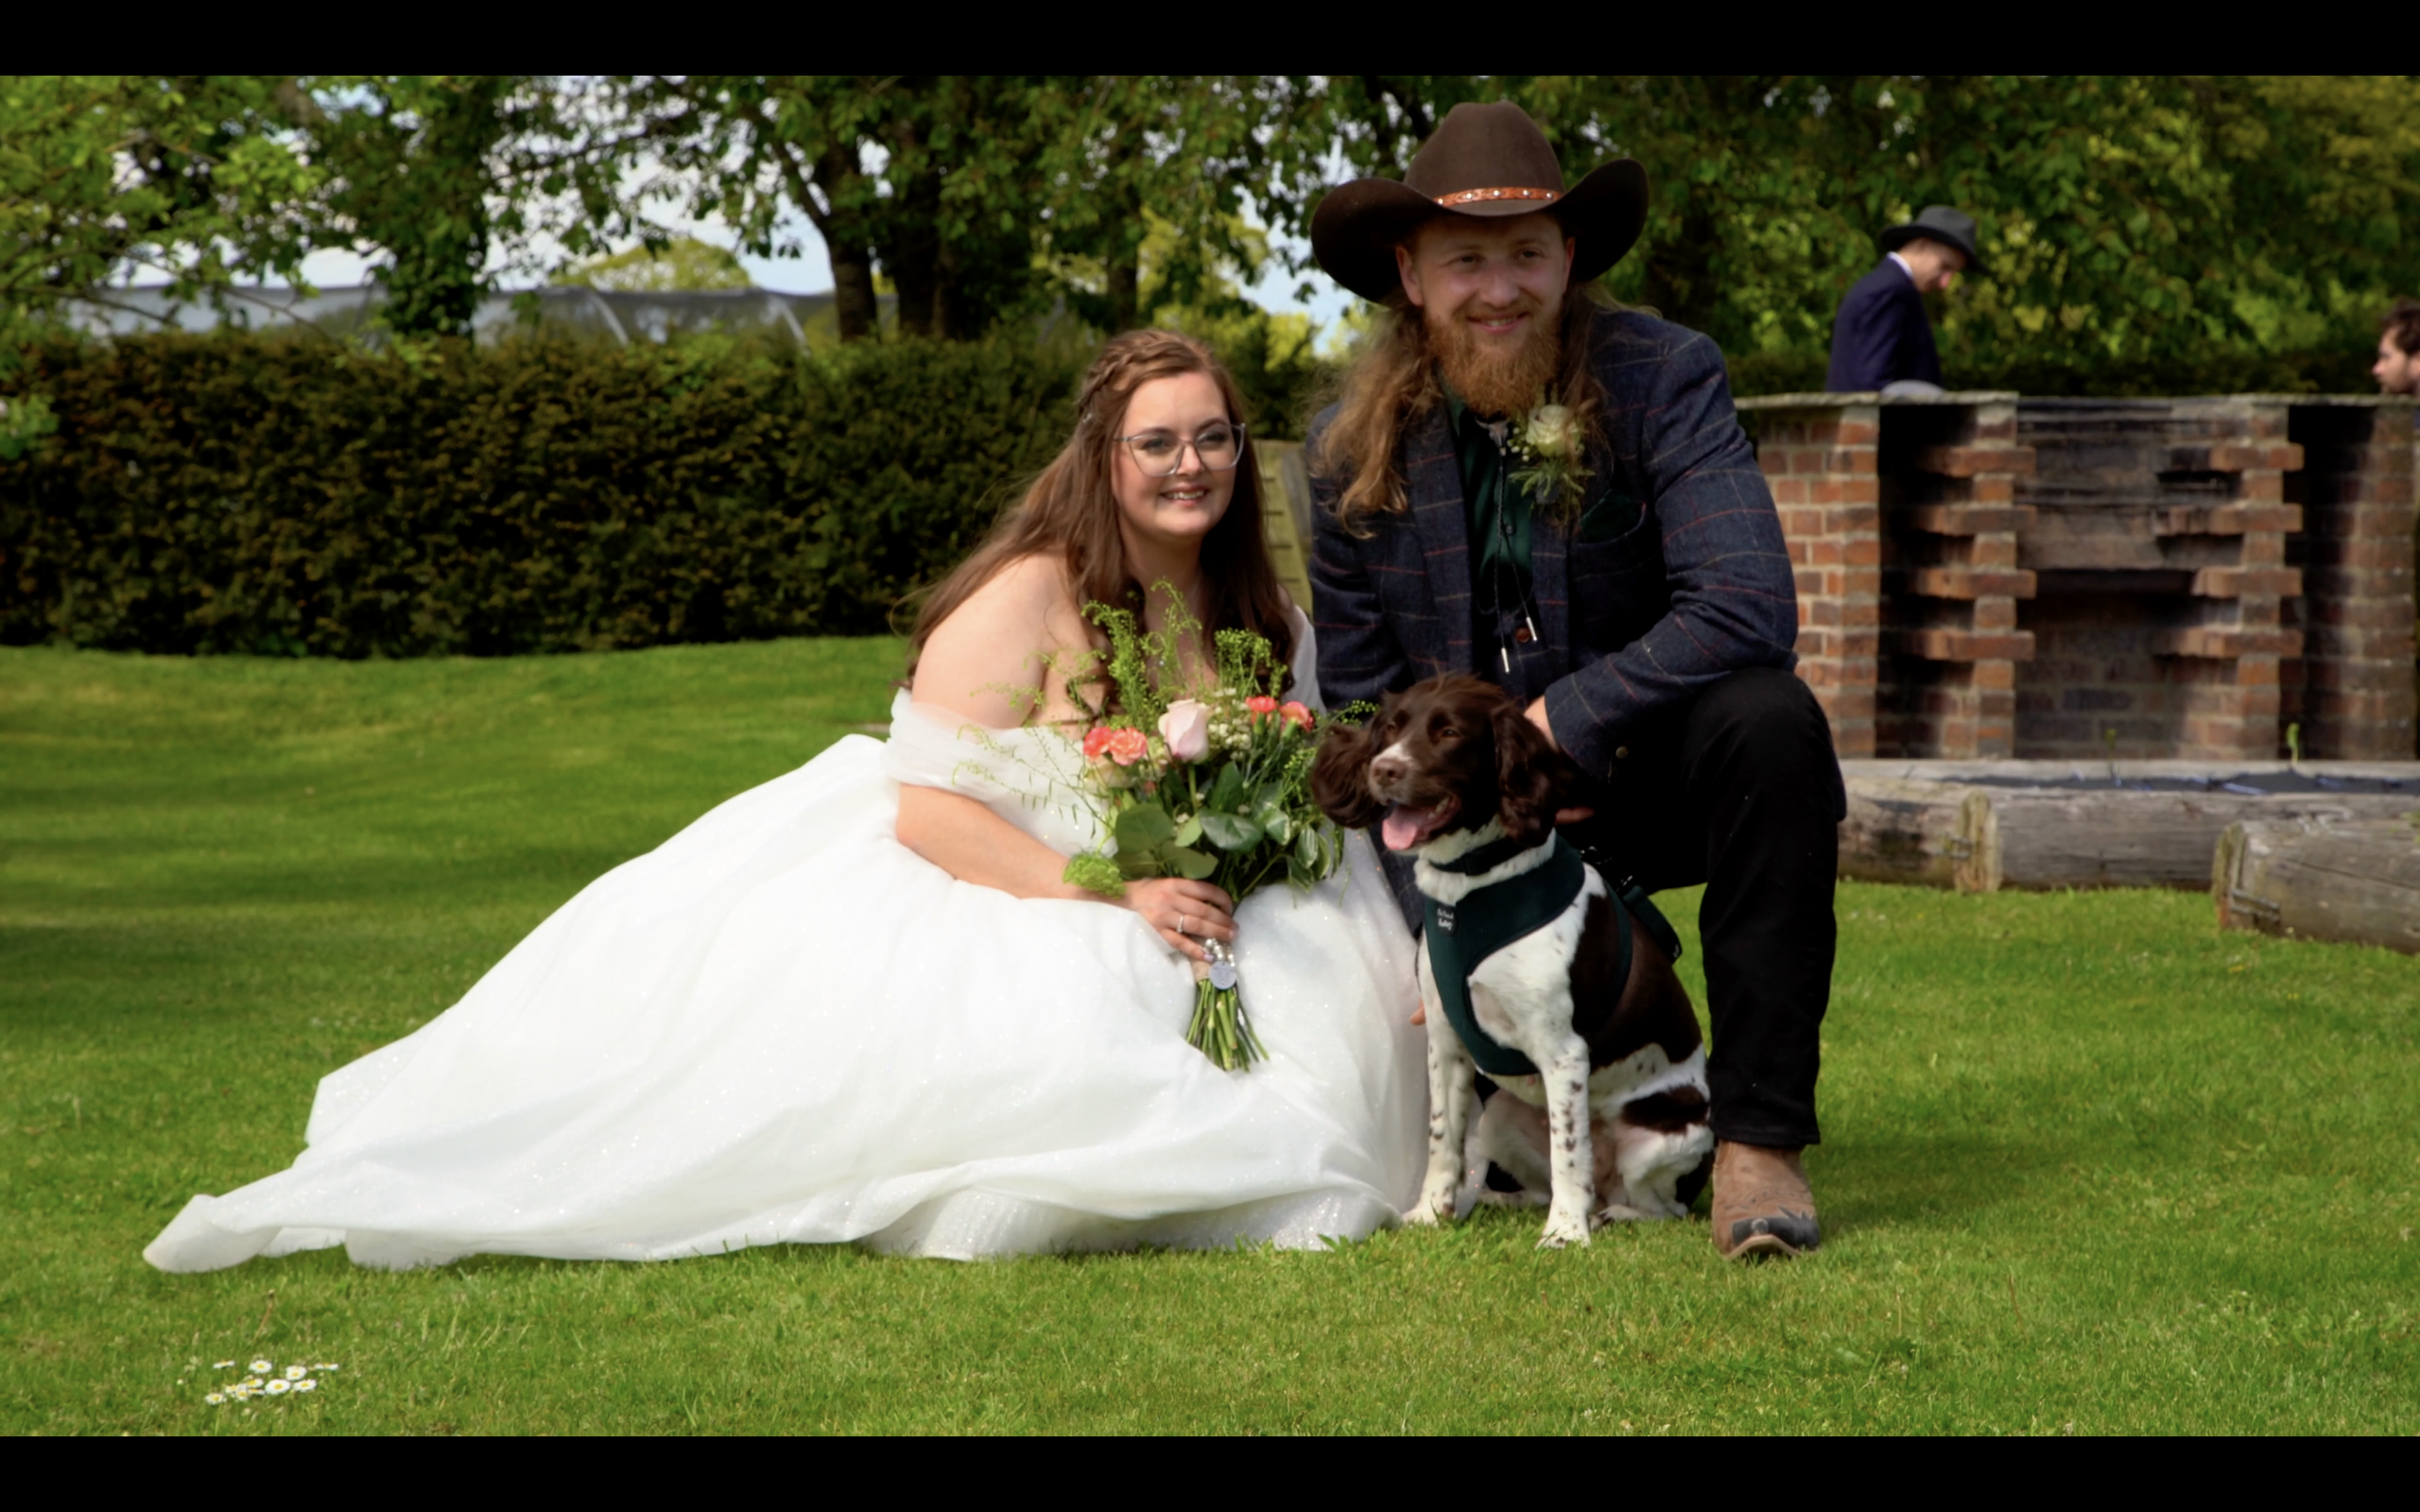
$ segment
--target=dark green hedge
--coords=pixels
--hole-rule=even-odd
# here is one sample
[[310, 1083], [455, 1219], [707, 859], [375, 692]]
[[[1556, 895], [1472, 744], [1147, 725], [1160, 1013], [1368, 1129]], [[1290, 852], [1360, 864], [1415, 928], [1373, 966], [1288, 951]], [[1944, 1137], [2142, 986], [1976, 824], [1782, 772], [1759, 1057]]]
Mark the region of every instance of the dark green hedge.
[[1031, 344], [869, 343], [826, 358], [716, 342], [627, 349], [535, 340], [481, 351], [458, 343], [415, 355], [364, 355], [321, 343], [222, 335], [57, 345], [36, 351], [12, 385], [49, 395], [60, 430], [27, 456], [0, 464], [0, 642], [148, 650], [341, 655], [501, 654], [886, 629], [894, 605], [961, 556], [1065, 434], [1080, 354], [1038, 352]]

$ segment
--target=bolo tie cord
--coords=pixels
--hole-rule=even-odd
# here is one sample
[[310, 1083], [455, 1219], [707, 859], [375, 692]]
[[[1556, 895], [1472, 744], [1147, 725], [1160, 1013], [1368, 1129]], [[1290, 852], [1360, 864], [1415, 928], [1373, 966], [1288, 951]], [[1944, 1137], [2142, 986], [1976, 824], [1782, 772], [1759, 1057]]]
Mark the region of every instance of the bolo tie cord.
[[1517, 613], [1532, 644], [1537, 638], [1529, 589], [1521, 581], [1519, 573], [1511, 560], [1514, 535], [1511, 513], [1512, 486], [1509, 462], [1508, 421], [1498, 421], [1485, 425], [1499, 449], [1499, 490], [1498, 531], [1506, 549], [1491, 571], [1495, 579], [1496, 635], [1501, 667], [1509, 677], [1512, 667], [1512, 647], [1514, 641], [1504, 608], [1508, 582], [1517, 605]]

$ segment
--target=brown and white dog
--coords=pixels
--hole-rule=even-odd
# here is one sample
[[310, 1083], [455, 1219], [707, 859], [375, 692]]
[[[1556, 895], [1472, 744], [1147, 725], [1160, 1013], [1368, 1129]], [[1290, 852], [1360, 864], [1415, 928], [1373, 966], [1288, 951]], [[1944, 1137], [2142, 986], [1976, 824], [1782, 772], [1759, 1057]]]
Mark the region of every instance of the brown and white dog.
[[[1703, 1040], [1688, 996], [1646, 924], [1620, 907], [1602, 876], [1589, 867], [1567, 907], [1466, 967], [1468, 1017], [1495, 1044], [1480, 1048], [1495, 1060], [1516, 1051], [1536, 1074], [1491, 1075], [1507, 1095], [1491, 1098], [1480, 1119], [1476, 1144], [1530, 1194], [1550, 1194], [1542, 1247], [1587, 1243], [1592, 1222], [1681, 1216], [1703, 1185], [1712, 1146]], [[1322, 747], [1312, 774], [1315, 798], [1334, 821], [1356, 829], [1377, 822], [1388, 849], [1410, 854], [1433, 919], [1473, 909], [1475, 896], [1557, 863], [1553, 819], [1578, 774], [1501, 690], [1477, 678], [1448, 675], [1394, 695], [1363, 729], [1335, 728]], [[1410, 1222], [1431, 1224], [1451, 1218], [1462, 1177], [1465, 1133], [1478, 1067], [1440, 1001], [1432, 923], [1418, 969], [1428, 1036], [1431, 1114], [1427, 1170]], [[1615, 981], [1624, 924], [1633, 934], [1627, 980]], [[1483, 869], [1448, 869], [1466, 858]]]

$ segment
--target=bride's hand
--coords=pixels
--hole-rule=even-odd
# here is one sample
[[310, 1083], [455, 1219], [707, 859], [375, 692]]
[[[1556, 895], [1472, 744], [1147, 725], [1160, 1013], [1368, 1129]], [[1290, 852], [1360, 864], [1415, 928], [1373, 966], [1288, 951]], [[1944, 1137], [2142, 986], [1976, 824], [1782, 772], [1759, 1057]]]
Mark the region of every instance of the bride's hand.
[[1153, 878], [1128, 881], [1120, 902], [1142, 917], [1171, 947], [1195, 959], [1208, 959], [1201, 942], [1206, 938], [1232, 942], [1236, 937], [1232, 900], [1223, 890], [1208, 883], [1176, 878]]

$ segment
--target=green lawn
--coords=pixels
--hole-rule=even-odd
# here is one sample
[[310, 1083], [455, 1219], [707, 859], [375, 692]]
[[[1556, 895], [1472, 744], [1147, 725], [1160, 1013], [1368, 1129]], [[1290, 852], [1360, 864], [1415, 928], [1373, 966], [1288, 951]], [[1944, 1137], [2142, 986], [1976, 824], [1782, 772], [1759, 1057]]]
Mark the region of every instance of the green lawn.
[[[514, 661], [337, 664], [0, 650], [0, 1428], [17, 1432], [1176, 1431], [1181, 1432], [2411, 1432], [2420, 1428], [2420, 959], [2216, 934], [2204, 898], [2149, 893], [1974, 898], [1850, 885], [1824, 1079], [1829, 1143], [1812, 1157], [1829, 1243], [1811, 1262], [1744, 1269], [1716, 1261], [1703, 1221], [1606, 1232], [1589, 1251], [1537, 1253], [1534, 1214], [1492, 1213], [1458, 1231], [1390, 1233], [1336, 1254], [1147, 1254], [964, 1265], [794, 1248], [648, 1266], [484, 1260], [411, 1275], [355, 1271], [331, 1251], [191, 1278], [152, 1273], [138, 1250], [193, 1193], [232, 1188], [292, 1159], [318, 1076], [441, 1010], [517, 937], [594, 875], [887, 711], [894, 643], [801, 642]], [[323, 1390], [250, 1407], [203, 1404], [217, 1359], [340, 1362]]]

